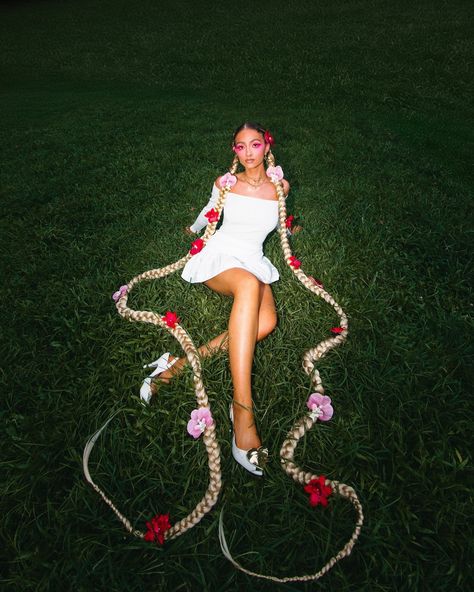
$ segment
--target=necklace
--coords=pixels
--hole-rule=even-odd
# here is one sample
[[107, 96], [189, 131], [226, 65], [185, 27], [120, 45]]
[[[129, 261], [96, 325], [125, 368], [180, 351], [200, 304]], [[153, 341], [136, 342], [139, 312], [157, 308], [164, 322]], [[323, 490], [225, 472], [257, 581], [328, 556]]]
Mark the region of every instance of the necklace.
[[245, 174], [245, 178], [243, 180], [252, 187], [256, 189], [262, 185], [263, 185], [266, 180], [263, 176], [259, 183], [258, 182], [256, 183], [249, 180], [248, 179], [246, 175]]

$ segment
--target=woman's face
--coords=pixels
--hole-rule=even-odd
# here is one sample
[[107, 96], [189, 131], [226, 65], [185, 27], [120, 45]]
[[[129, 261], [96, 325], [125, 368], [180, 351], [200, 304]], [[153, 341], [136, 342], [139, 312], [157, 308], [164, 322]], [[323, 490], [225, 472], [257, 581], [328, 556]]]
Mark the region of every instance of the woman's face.
[[250, 129], [243, 129], [236, 135], [234, 143], [234, 151], [237, 155], [241, 164], [247, 169], [255, 168], [261, 165], [264, 159], [265, 154], [269, 151], [270, 145], [266, 144], [261, 133], [256, 130]]

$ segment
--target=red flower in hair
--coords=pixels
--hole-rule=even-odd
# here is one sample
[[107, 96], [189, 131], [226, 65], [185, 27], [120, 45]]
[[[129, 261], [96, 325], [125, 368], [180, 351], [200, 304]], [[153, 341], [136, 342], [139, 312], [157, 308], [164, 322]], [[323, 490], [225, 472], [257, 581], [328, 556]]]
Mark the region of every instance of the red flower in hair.
[[290, 229], [291, 230], [294, 218], [294, 217], [295, 216], [291, 215], [286, 218], [286, 227]]
[[343, 333], [344, 329], [345, 328], [339, 327], [333, 327], [332, 329], [331, 327], [331, 332], [336, 335]]
[[204, 242], [201, 238], [194, 240], [191, 246], [190, 252], [193, 256], [194, 255], [201, 251], [204, 246]]
[[264, 138], [266, 143], [270, 144], [270, 146], [273, 146], [275, 143], [275, 141], [273, 137], [269, 131], [267, 129], [264, 134]]
[[163, 545], [164, 541], [164, 533], [172, 527], [169, 521], [169, 514], [162, 514], [154, 516], [149, 522], [145, 522], [148, 529], [144, 536], [144, 540], [152, 542], [155, 542], [160, 545]]
[[319, 504], [325, 506], [329, 505], [327, 499], [332, 493], [332, 488], [325, 485], [326, 478], [323, 474], [316, 479], [313, 479], [304, 487], [304, 491], [310, 494], [309, 502], [312, 507], [314, 507]]
[[211, 223], [218, 221], [219, 218], [218, 213], [213, 207], [212, 209], [208, 211], [205, 215], [206, 218], [208, 218], [210, 224]]
[[170, 327], [175, 328], [176, 323], [180, 323], [180, 320], [175, 312], [167, 311], [166, 315], [161, 319]]
[[301, 265], [301, 261], [296, 258], [295, 256], [292, 256], [288, 259], [290, 259], [290, 265], [296, 269], [298, 269]]

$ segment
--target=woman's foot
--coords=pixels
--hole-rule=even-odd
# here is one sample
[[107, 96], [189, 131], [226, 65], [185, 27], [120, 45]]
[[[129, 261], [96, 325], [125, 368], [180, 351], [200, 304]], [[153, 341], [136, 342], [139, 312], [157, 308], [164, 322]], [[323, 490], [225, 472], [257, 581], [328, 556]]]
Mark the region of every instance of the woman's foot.
[[[248, 471], [256, 476], [262, 476], [264, 468], [268, 459], [268, 449], [262, 447], [253, 421], [253, 414], [251, 408], [242, 405], [234, 401], [230, 408], [230, 416], [234, 429], [232, 440], [232, 453], [235, 460]], [[246, 427], [239, 435], [239, 439], [247, 444], [237, 444], [236, 439], [235, 426], [237, 419], [237, 415], [240, 415], [239, 423]], [[239, 407], [246, 412], [246, 416], [242, 413], [236, 412]], [[250, 416], [252, 423], [248, 424]]]
[[179, 374], [186, 362], [186, 358], [179, 358], [174, 362], [173, 362], [176, 358], [170, 354], [168, 358], [168, 363], [173, 363], [172, 367], [162, 372], [157, 376], [153, 377], [150, 386], [151, 391], [153, 395], [155, 394], [158, 389], [158, 384], [160, 383], [169, 384], [171, 378], [175, 375]]
[[240, 448], [246, 450], [253, 448], [257, 448], [261, 445], [261, 441], [258, 435], [255, 423], [252, 409], [234, 401], [233, 404], [233, 420], [236, 445]]

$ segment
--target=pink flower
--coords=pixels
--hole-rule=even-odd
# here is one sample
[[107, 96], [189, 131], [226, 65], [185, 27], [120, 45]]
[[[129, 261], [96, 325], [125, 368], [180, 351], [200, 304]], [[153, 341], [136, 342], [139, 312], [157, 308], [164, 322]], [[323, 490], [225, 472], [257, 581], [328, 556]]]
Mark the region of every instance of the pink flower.
[[199, 438], [206, 428], [213, 425], [213, 420], [210, 409], [207, 407], [201, 407], [196, 409], [191, 412], [191, 418], [187, 425], [187, 429], [188, 433], [196, 439]]
[[115, 292], [112, 296], [113, 300], [116, 302], [126, 294], [127, 294], [128, 290], [128, 286], [126, 285], [122, 285], [119, 289], [119, 290]]
[[235, 176], [228, 172], [228, 173], [221, 177], [220, 181], [220, 185], [222, 188], [226, 187], [230, 188], [234, 186], [236, 184], [237, 180], [236, 176]]
[[320, 281], [316, 279], [312, 276], [307, 276], [314, 284], [321, 288], [324, 288], [323, 283]]
[[193, 256], [194, 255], [200, 252], [204, 246], [204, 242], [201, 238], [194, 240], [191, 246], [190, 252]]
[[167, 311], [166, 315], [161, 318], [169, 327], [174, 328], [175, 328], [176, 323], [180, 323], [180, 320], [175, 312]]
[[281, 180], [282, 179], [284, 175], [281, 166], [275, 166], [277, 167], [269, 166], [266, 171], [267, 176], [269, 176], [274, 183]]
[[287, 217], [285, 223], [287, 228], [291, 229], [293, 223], [294, 217], [295, 216], [291, 215]]
[[296, 258], [295, 256], [292, 256], [288, 259], [290, 259], [290, 265], [296, 269], [298, 269], [301, 265], [301, 261]]
[[155, 542], [160, 545], [163, 545], [164, 541], [164, 533], [172, 527], [169, 521], [169, 514], [160, 514], [162, 515], [157, 515], [149, 522], [145, 522], [148, 529], [144, 536], [144, 540], [152, 542]]
[[264, 134], [264, 139], [266, 143], [270, 144], [270, 146], [273, 146], [275, 143], [275, 141], [272, 135], [269, 131], [270, 130], [266, 130]]
[[312, 507], [314, 507], [319, 504], [326, 506], [328, 505], [327, 497], [329, 497], [332, 493], [332, 488], [325, 485], [326, 478], [323, 474], [316, 479], [312, 479], [304, 488], [304, 491], [310, 494], [309, 502]]
[[219, 217], [218, 213], [213, 207], [212, 209], [208, 211], [205, 215], [206, 219], [207, 217], [209, 221], [211, 223], [218, 221]]
[[338, 335], [344, 332], [345, 329], [341, 327], [334, 327], [332, 328], [331, 329], [331, 333]]
[[318, 420], [323, 421], [327, 421], [331, 419], [333, 415], [333, 408], [331, 404], [331, 398], [327, 396], [322, 395], [319, 393], [312, 393], [309, 397], [307, 401], [307, 406], [310, 410], [309, 414], [314, 421]]

